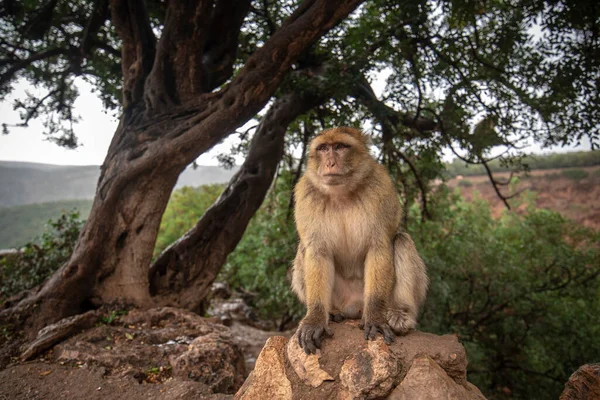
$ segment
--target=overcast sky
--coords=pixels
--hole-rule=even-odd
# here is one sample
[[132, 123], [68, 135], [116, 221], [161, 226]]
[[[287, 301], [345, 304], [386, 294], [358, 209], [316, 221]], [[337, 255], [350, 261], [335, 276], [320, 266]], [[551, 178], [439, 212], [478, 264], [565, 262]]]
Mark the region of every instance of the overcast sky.
[[[32, 121], [27, 128], [12, 127], [8, 135], [0, 135], [0, 160], [7, 161], [21, 161], [67, 165], [101, 165], [105, 157], [112, 137], [118, 124], [117, 118], [104, 111], [101, 100], [91, 90], [91, 85], [79, 79], [78, 84], [80, 94], [75, 104], [75, 113], [81, 117], [81, 121], [76, 125], [74, 129], [81, 146], [73, 150], [63, 148], [44, 139], [42, 121]], [[0, 123], [6, 123], [12, 125], [20, 122], [19, 113], [13, 110], [12, 103], [15, 98], [23, 97], [26, 89], [34, 93], [36, 89], [22, 81], [16, 84], [15, 89], [8, 100], [0, 103]], [[217, 165], [216, 154], [220, 151], [227, 151], [230, 144], [223, 144], [220, 148], [216, 147], [211, 153], [201, 156], [198, 161], [200, 165]]]
[[[91, 92], [91, 85], [79, 80], [78, 84], [80, 95], [75, 104], [76, 114], [81, 117], [81, 122], [74, 127], [81, 146], [73, 150], [66, 149], [47, 141], [42, 133], [42, 125], [40, 121], [32, 121], [27, 128], [11, 128], [8, 135], [0, 135], [0, 160], [7, 161], [21, 161], [67, 165], [101, 165], [106, 154], [113, 134], [118, 124], [117, 118], [104, 111], [100, 99]], [[19, 123], [19, 114], [12, 109], [12, 103], [15, 98], [22, 97], [26, 89], [35, 93], [34, 88], [22, 81], [17, 84], [10, 98], [6, 101], [0, 103], [0, 123], [6, 123], [12, 125]], [[198, 160], [199, 165], [217, 165], [216, 154], [227, 151], [231, 143], [225, 142], [208, 153], [201, 156]], [[385, 86], [385, 79], [380, 77], [373, 84], [376, 94], [380, 95]], [[580, 146], [568, 149], [556, 148], [551, 151], [584, 150], [590, 150], [589, 142], [587, 140]], [[539, 146], [532, 146], [527, 152], [540, 152]], [[550, 152], [550, 148], [543, 151]], [[447, 155], [446, 159], [452, 158]]]

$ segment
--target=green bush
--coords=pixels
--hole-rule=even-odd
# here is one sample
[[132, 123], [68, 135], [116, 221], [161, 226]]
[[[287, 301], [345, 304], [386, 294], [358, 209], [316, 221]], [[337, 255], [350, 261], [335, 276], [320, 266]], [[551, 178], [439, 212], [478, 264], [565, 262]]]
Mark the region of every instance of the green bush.
[[561, 173], [562, 176], [576, 181], [587, 178], [589, 174], [587, 171], [580, 169], [566, 169], [568, 170], [563, 170]]
[[458, 186], [465, 187], [472, 187], [473, 185], [473, 184], [470, 180], [464, 179], [458, 181]]
[[220, 184], [213, 184], [196, 187], [184, 187], [173, 192], [161, 221], [154, 252], [155, 257], [172, 243], [178, 239], [186, 232], [193, 227], [198, 220], [220, 195], [224, 189], [224, 185]]
[[224, 267], [218, 279], [228, 282], [233, 287], [240, 287], [255, 294], [251, 299], [251, 303], [261, 318], [278, 321], [280, 326], [284, 326], [287, 322], [300, 320], [304, 313], [304, 308], [291, 291], [288, 271], [294, 259], [297, 246], [297, 237], [293, 217], [293, 212], [288, 211], [292, 192], [291, 175], [286, 173], [277, 180], [277, 190], [268, 195], [259, 211], [252, 219], [243, 237], [234, 252], [230, 254]]
[[600, 263], [600, 233], [576, 225], [551, 211], [530, 209], [526, 216], [506, 212], [498, 221], [492, 218], [487, 204], [481, 201], [469, 203], [457, 198], [445, 197], [435, 202], [440, 219], [419, 224], [411, 229], [418, 248], [428, 267], [431, 283], [427, 302], [421, 321], [421, 329], [440, 334], [455, 333], [466, 347], [469, 361], [469, 380], [476, 384], [491, 399], [517, 398], [522, 399], [540, 399], [557, 398], [571, 373], [586, 362], [597, 362], [600, 358], [600, 325], [596, 322], [600, 311], [600, 280], [597, 267]]
[[0, 259], [0, 303], [4, 303], [7, 298], [18, 293], [23, 290], [32, 288], [41, 283], [69, 259], [76, 243], [83, 223], [79, 218], [79, 212], [73, 211], [62, 214], [58, 219], [49, 221], [46, 227], [46, 231], [41, 237], [39, 241], [27, 243], [20, 251]]

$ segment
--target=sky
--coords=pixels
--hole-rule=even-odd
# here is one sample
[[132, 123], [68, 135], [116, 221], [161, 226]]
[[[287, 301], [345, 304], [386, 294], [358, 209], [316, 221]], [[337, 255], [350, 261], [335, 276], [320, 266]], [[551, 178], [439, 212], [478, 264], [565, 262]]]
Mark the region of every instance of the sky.
[[[81, 145], [76, 149], [66, 149], [46, 140], [42, 133], [43, 129], [41, 121], [37, 120], [31, 122], [27, 128], [11, 127], [8, 135], [0, 134], [0, 161], [18, 161], [65, 165], [101, 165], [106, 155], [112, 137], [118, 125], [118, 120], [111, 112], [107, 113], [104, 109], [101, 101], [92, 91], [92, 86], [86, 82], [78, 79], [77, 84], [80, 94], [75, 104], [75, 114], [81, 116], [81, 121], [73, 127]], [[5, 123], [12, 125], [20, 122], [18, 111], [14, 111], [12, 104], [15, 98], [22, 97], [26, 90], [35, 93], [36, 89], [22, 80], [15, 85], [15, 89], [9, 98], [5, 101], [0, 103], [0, 124]], [[199, 165], [218, 165], [216, 155], [229, 149], [230, 143], [225, 143], [215, 147], [211, 152], [203, 155], [198, 160]]]
[[[41, 121], [32, 121], [28, 127], [24, 128], [17, 127], [11, 128], [8, 135], [0, 134], [0, 161], [18, 161], [65, 165], [101, 165], [106, 155], [111, 139], [118, 124], [117, 117], [105, 111], [100, 100], [92, 91], [92, 86], [80, 79], [77, 83], [80, 94], [75, 104], [75, 113], [81, 117], [81, 121], [73, 127], [81, 145], [76, 149], [66, 149], [46, 140], [42, 133], [43, 129]], [[0, 103], [0, 124], [5, 123], [12, 125], [20, 122], [18, 113], [12, 107], [13, 100], [24, 94], [27, 89], [33, 93], [37, 90], [22, 80], [15, 85], [15, 89], [9, 98], [5, 101]], [[199, 157], [197, 163], [201, 165], [219, 165], [215, 155], [221, 152], [225, 152], [230, 148], [232, 141], [227, 139], [221, 144], [216, 146], [209, 152]], [[557, 151], [590, 150], [590, 145], [587, 141], [576, 147], [544, 149], [544, 152]], [[373, 82], [374, 90], [378, 96], [382, 93], [385, 87], [385, 77], [380, 77]], [[526, 151], [537, 153], [543, 151], [537, 146], [533, 146]], [[443, 159], [449, 162], [452, 157], [449, 152]], [[238, 160], [239, 164], [244, 160]]]

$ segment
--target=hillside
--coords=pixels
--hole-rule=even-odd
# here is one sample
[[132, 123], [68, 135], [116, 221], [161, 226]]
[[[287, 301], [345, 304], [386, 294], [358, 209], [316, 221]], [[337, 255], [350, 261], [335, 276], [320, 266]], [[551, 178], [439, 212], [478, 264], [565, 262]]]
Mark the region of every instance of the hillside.
[[34, 238], [40, 236], [44, 231], [46, 223], [51, 219], [57, 219], [62, 213], [74, 210], [78, 210], [82, 219], [87, 218], [91, 208], [92, 200], [67, 200], [56, 202], [33, 204], [11, 207], [0, 208], [0, 245], [0, 249], [19, 247], [30, 241]]
[[[521, 175], [512, 187], [501, 187], [501, 192], [506, 195], [519, 191], [527, 191], [533, 194], [534, 203], [537, 208], [543, 208], [553, 210], [582, 225], [600, 230], [600, 166], [571, 169], [551, 169], [531, 171], [528, 176]], [[486, 175], [454, 178], [447, 183], [450, 188], [459, 188], [463, 196], [469, 200], [480, 198], [485, 200], [491, 205], [493, 216], [499, 216], [506, 208], [495, 192]], [[513, 209], [519, 212], [524, 212], [527, 206], [526, 202], [516, 198], [509, 201]], [[494, 173], [495, 178], [500, 181], [507, 181], [509, 173]]]
[[[96, 185], [100, 173], [99, 166], [65, 166], [31, 163], [4, 161], [0, 161], [0, 208], [20, 205], [78, 199], [93, 199]], [[189, 168], [184, 171], [178, 181], [176, 187], [189, 186], [198, 186], [213, 183], [220, 183], [228, 181], [235, 171], [213, 166], [200, 166], [196, 169]]]

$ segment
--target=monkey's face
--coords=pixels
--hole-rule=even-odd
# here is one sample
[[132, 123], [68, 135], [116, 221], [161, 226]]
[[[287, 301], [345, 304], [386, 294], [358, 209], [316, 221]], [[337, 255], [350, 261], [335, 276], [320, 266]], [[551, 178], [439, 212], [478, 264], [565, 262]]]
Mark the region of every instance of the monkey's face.
[[353, 174], [359, 159], [366, 149], [361, 132], [348, 128], [335, 128], [321, 134], [314, 139], [310, 147], [308, 170], [314, 172], [321, 183], [327, 186], [335, 186], [348, 183], [348, 178]]

